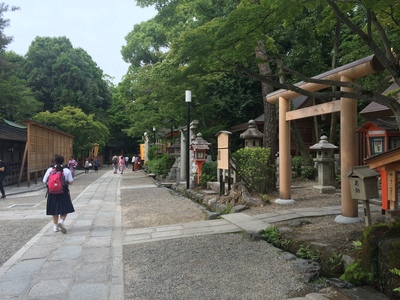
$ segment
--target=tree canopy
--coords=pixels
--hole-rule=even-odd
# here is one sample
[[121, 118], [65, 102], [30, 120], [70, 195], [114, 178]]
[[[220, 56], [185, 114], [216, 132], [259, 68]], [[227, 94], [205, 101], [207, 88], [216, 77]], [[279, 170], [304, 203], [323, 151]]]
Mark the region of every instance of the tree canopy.
[[36, 115], [33, 119], [38, 122], [55, 128], [74, 136], [73, 151], [74, 155], [78, 157], [84, 157], [89, 156], [89, 152], [95, 143], [99, 144], [100, 149], [104, 148], [108, 140], [110, 134], [108, 129], [102, 122], [94, 120], [94, 114], [86, 115], [81, 109], [70, 106], [66, 106], [62, 110], [52, 113], [48, 111], [42, 112]]
[[35, 114], [41, 110], [44, 105], [35, 99], [31, 90], [27, 86], [25, 81], [18, 76], [16, 71], [24, 59], [15, 53], [5, 51], [7, 47], [12, 41], [12, 37], [9, 37], [4, 34], [4, 30], [9, 24], [9, 20], [4, 18], [4, 13], [8, 11], [13, 11], [19, 9], [16, 7], [10, 7], [0, 2], [0, 117], [19, 122]]
[[72, 106], [81, 108], [86, 114], [96, 113], [97, 117], [104, 117], [104, 112], [108, 109], [111, 102], [111, 95], [108, 87], [106, 83], [103, 79], [103, 72], [83, 49], [79, 48], [74, 48], [68, 38], [64, 37], [36, 37], [30, 46], [21, 69], [20, 74], [27, 82], [38, 100], [44, 104], [44, 109], [53, 112], [60, 110], [63, 106]]
[[[396, 97], [381, 94], [382, 90], [388, 86], [388, 82], [381, 83], [384, 76], [390, 75], [396, 83], [400, 81], [398, 60], [395, 52], [399, 47], [399, 2], [394, 0], [377, 1], [342, 1], [324, 0], [302, 1], [293, 0], [287, 1], [272, 0], [252, 1], [211, 1], [197, 0], [193, 1], [137, 0], [138, 4], [144, 6], [154, 5], [159, 12], [153, 19], [136, 26], [126, 37], [127, 43], [122, 50], [123, 58], [132, 64], [123, 84], [135, 101], [130, 104], [130, 109], [142, 115], [149, 109], [149, 118], [133, 119], [131, 127], [126, 130], [133, 135], [137, 133], [136, 128], [146, 129], [166, 118], [164, 112], [170, 116], [174, 110], [181, 120], [185, 116], [182, 104], [184, 89], [191, 89], [193, 96], [193, 118], [200, 118], [203, 107], [208, 117], [203, 127], [211, 128], [214, 120], [213, 113], [222, 116], [218, 103], [224, 102], [223, 107], [237, 108], [237, 102], [233, 102], [235, 90], [230, 89], [231, 95], [224, 87], [223, 81], [241, 81], [252, 78], [275, 89], [279, 88], [290, 89], [313, 98], [323, 98], [327, 101], [344, 96], [367, 101], [376, 101], [387, 106], [400, 113]], [[324, 82], [333, 87], [350, 86], [355, 92], [345, 94], [339, 89], [311, 93], [300, 89], [293, 84], [299, 81], [318, 82], [311, 77], [330, 69], [332, 64], [332, 53], [334, 48], [335, 28], [338, 23], [342, 23], [339, 36], [338, 58], [339, 66], [374, 53], [385, 68], [385, 73], [356, 83]], [[221, 126], [228, 126], [256, 116], [234, 114], [230, 118]], [[255, 102], [264, 100], [259, 89], [252, 92]], [[260, 72], [260, 64], [267, 64], [271, 71], [267, 75]], [[262, 55], [255, 55], [257, 46]], [[219, 97], [209, 97], [208, 91]], [[242, 98], [241, 103], [247, 102]]]

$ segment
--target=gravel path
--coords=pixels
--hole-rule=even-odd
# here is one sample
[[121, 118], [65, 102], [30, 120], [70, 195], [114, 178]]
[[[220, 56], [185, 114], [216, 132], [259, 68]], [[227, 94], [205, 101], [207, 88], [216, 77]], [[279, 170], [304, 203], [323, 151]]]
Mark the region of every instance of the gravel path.
[[256, 242], [243, 238], [241, 234], [223, 234], [170, 240], [154, 243], [148, 243], [131, 246], [124, 246], [125, 292], [125, 299], [222, 299], [266, 299], [277, 300], [295, 296], [297, 292], [304, 296], [304, 285], [299, 282], [296, 271], [289, 262], [283, 260], [277, 249], [261, 241]]
[[[125, 299], [272, 299], [284, 299], [301, 295], [305, 295], [309, 287], [300, 282], [300, 277], [290, 261], [285, 261], [280, 254], [280, 250], [263, 241], [253, 241], [247, 238], [242, 234], [225, 234], [185, 238], [123, 246], [124, 265]], [[138, 174], [124, 176], [121, 185], [121, 203], [123, 215], [123, 224], [124, 230], [131, 228], [139, 228], [205, 220], [205, 212], [202, 207], [188, 199], [177, 195], [172, 191], [165, 188], [149, 187], [150, 179]]]

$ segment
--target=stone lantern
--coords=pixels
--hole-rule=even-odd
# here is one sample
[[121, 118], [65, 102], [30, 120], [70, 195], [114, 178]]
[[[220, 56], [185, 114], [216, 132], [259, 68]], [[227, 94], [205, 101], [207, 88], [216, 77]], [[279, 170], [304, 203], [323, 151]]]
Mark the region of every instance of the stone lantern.
[[263, 133], [258, 130], [257, 128], [254, 120], [250, 120], [248, 123], [248, 129], [240, 135], [240, 139], [241, 138], [245, 140], [245, 147], [249, 148], [256, 147], [260, 147], [260, 141], [263, 137]]
[[331, 185], [334, 181], [333, 175], [334, 173], [334, 150], [338, 148], [338, 147], [328, 142], [328, 138], [326, 136], [322, 136], [320, 141], [314, 145], [309, 148], [313, 150], [317, 150], [317, 155], [313, 162], [317, 162], [318, 178], [318, 185], [313, 187], [318, 190], [323, 194], [330, 194], [336, 192], [336, 188]]
[[181, 146], [179, 141], [177, 138], [174, 143], [169, 147], [168, 148], [168, 152], [174, 156], [175, 160], [175, 161], [169, 173], [169, 176], [168, 176], [170, 180], [175, 180], [179, 182], [180, 178], [180, 157], [181, 155], [180, 150]]
[[196, 139], [191, 143], [190, 148], [190, 149], [194, 151], [194, 160], [196, 164], [197, 168], [197, 184], [201, 183], [200, 182], [200, 178], [202, 165], [206, 160], [206, 150], [209, 149], [209, 145], [211, 145], [211, 143], [209, 143], [205, 140], [202, 138], [202, 134], [198, 132]]

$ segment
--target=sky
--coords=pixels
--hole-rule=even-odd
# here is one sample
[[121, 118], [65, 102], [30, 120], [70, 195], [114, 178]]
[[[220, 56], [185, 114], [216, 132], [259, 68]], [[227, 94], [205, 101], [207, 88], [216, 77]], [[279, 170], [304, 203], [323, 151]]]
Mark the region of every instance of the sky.
[[125, 38], [135, 25], [153, 18], [156, 14], [155, 8], [141, 8], [137, 6], [135, 0], [2, 0], [6, 5], [21, 7], [18, 11], [4, 13], [4, 17], [10, 20], [10, 24], [4, 31], [5, 35], [13, 37], [13, 41], [7, 46], [7, 50], [22, 55], [26, 54], [31, 43], [36, 36], [45, 37], [58, 37], [65, 36], [70, 40], [74, 48], [81, 48], [87, 52], [103, 73], [114, 77], [113, 83], [118, 84], [127, 71], [129, 65], [123, 61], [120, 51], [126, 43]]

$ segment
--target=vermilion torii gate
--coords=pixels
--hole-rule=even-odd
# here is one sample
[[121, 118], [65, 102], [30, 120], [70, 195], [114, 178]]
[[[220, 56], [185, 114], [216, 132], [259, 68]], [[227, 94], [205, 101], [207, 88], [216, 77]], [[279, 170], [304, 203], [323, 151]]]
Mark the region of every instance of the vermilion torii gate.
[[[336, 217], [335, 222], [348, 223], [358, 221], [358, 205], [357, 201], [352, 199], [349, 179], [346, 175], [350, 172], [350, 168], [357, 164], [358, 147], [355, 134], [357, 123], [357, 108], [355, 99], [347, 98], [342, 98], [338, 100], [301, 109], [290, 111], [290, 100], [300, 95], [296, 92], [288, 90], [279, 90], [267, 95], [266, 100], [272, 104], [279, 103], [279, 188], [280, 198], [276, 200], [276, 203], [285, 204], [293, 204], [294, 200], [291, 197], [291, 168], [290, 145], [290, 121], [298, 119], [337, 112], [340, 112], [340, 150], [341, 172], [341, 203], [342, 215]], [[341, 67], [337, 68], [314, 77], [313, 79], [347, 82], [355, 82], [357, 79], [383, 70], [382, 66], [374, 55], [372, 55]], [[318, 83], [312, 83], [300, 82], [295, 85], [305, 90], [313, 92], [329, 87], [329, 85]], [[351, 92], [352, 89], [345, 87], [341, 87], [341, 91]]]

